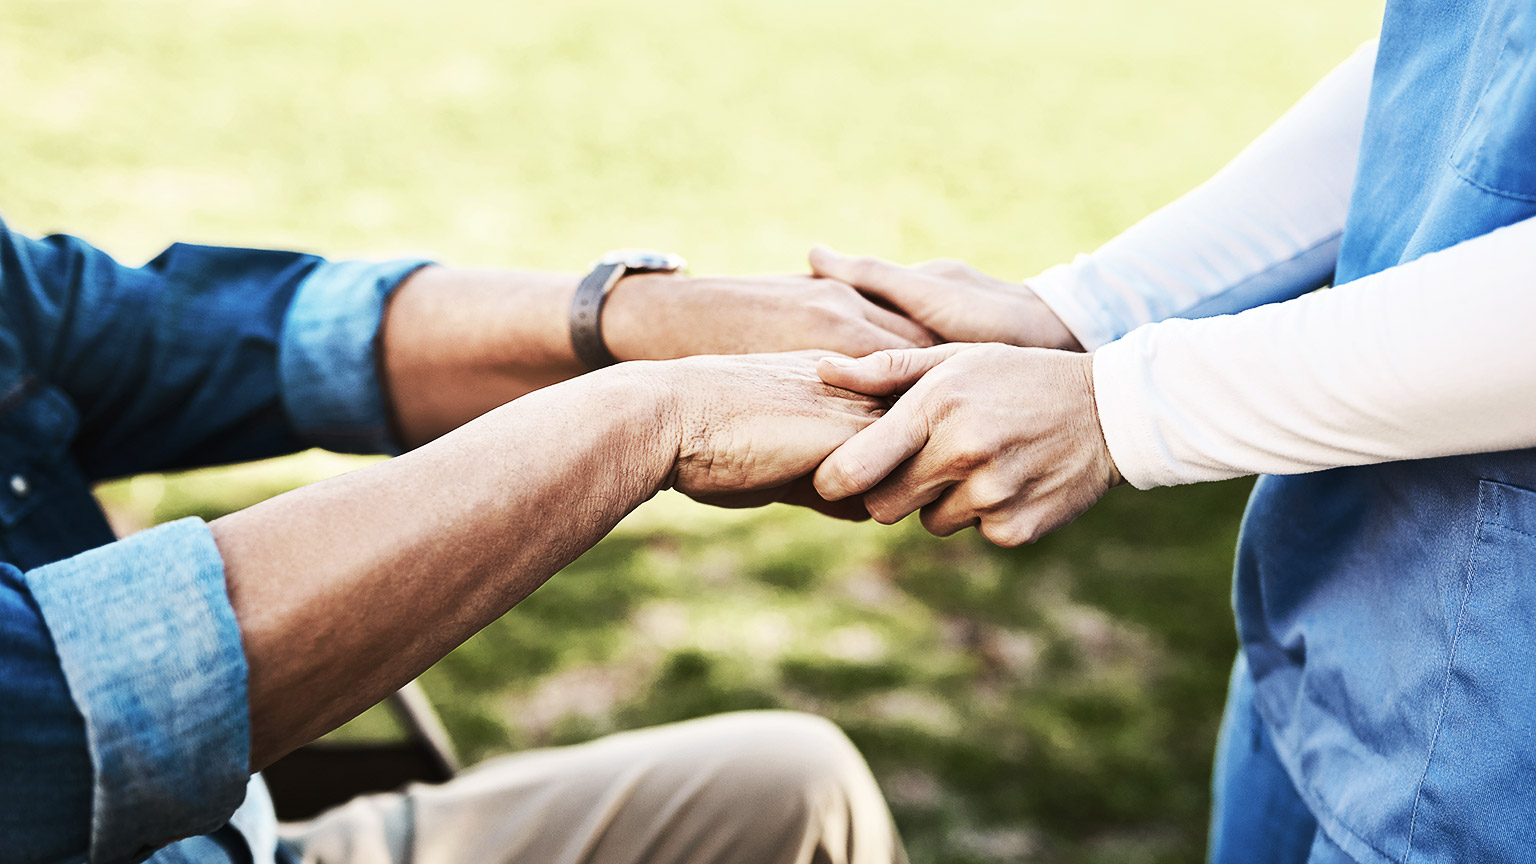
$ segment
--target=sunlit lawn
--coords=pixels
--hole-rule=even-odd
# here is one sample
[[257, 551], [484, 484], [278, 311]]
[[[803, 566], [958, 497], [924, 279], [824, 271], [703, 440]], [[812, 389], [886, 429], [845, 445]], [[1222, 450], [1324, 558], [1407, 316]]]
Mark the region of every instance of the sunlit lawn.
[[[137, 261], [173, 240], [300, 247], [337, 255], [427, 252], [447, 262], [579, 270], [607, 247], [676, 248], [700, 271], [796, 271], [814, 241], [905, 260], [957, 256], [1015, 279], [1090, 247], [1210, 173], [1374, 28], [1375, 0], [1281, 3], [983, 0], [944, 3], [681, 0], [677, 2], [76, 2], [9, 0], [0, 9], [0, 207], [13, 227], [35, 233], [66, 229]], [[666, 495], [425, 678], [458, 742], [474, 756], [735, 708], [780, 705], [819, 711], [839, 720], [875, 763], [917, 861], [1191, 861], [1203, 850], [1208, 763], [1233, 636], [1227, 603], [1229, 558], [1247, 482], [1153, 493], [1119, 490], [1076, 525], [1026, 551], [994, 551], [972, 534], [935, 541], [915, 526], [849, 526], [786, 510], [723, 514]], [[356, 462], [310, 453], [285, 462], [170, 479], [138, 477], [102, 492], [125, 529], [187, 514], [216, 515]]]

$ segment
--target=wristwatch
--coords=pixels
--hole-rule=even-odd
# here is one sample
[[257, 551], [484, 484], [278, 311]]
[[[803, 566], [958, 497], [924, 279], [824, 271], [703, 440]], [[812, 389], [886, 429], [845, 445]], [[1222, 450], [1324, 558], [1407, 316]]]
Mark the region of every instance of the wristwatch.
[[578, 286], [573, 299], [570, 316], [571, 339], [577, 357], [590, 371], [618, 363], [606, 345], [601, 334], [601, 313], [611, 289], [624, 276], [635, 273], [676, 273], [684, 270], [686, 262], [678, 255], [648, 250], [622, 249], [605, 253]]

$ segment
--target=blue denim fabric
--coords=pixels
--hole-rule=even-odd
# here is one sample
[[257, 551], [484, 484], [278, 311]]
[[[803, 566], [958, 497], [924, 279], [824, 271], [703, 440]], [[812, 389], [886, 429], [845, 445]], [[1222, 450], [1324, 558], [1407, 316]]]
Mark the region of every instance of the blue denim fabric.
[[305, 279], [288, 314], [279, 354], [283, 402], [293, 428], [311, 444], [342, 452], [399, 453], [387, 427], [383, 393], [377, 378], [376, 342], [383, 311], [383, 298], [408, 275], [424, 263], [411, 261], [378, 263], [354, 261], [322, 264]]
[[94, 772], [92, 848], [147, 852], [163, 838], [214, 831], [243, 801], [248, 775], [250, 733], [245, 705], [246, 671], [238, 627], [225, 592], [222, 559], [204, 522], [186, 518], [27, 572], [25, 581], [53, 640], [61, 668], [83, 718]]
[[1208, 861], [1212, 864], [1305, 864], [1318, 831], [1317, 821], [1294, 789], [1253, 704], [1254, 685], [1244, 658], [1240, 654], [1234, 665], [1216, 753], [1212, 789], [1213, 804]]
[[115, 542], [89, 490], [92, 481], [117, 475], [266, 457], [316, 445], [351, 450], [390, 450], [373, 348], [385, 300], [396, 285], [425, 262], [333, 263], [299, 253], [176, 245], [140, 269], [126, 267], [74, 237], [26, 238], [0, 224], [0, 838], [0, 862], [132, 861], [154, 853], [156, 863], [273, 860], [276, 824], [262, 783], [247, 773], [249, 738], [243, 651], [225, 589], [222, 562], [205, 524], [190, 518]]
[[[1536, 516], [1536, 450], [1375, 465], [1258, 481], [1240, 539], [1234, 601], [1245, 660], [1254, 684], [1251, 699], [1276, 758], [1321, 829], [1314, 852], [1364, 862], [1536, 861]], [[1536, 215], [1536, 12], [1528, 0], [1389, 0], [1356, 182], [1337, 269], [1340, 291], [1353, 280]], [[1435, 333], [1410, 334], [1429, 343]]]
[[1213, 782], [1213, 812], [1208, 860], [1211, 864], [1356, 864], [1322, 830], [1291, 782], [1254, 703], [1255, 685], [1241, 653], [1234, 665], [1216, 755]]

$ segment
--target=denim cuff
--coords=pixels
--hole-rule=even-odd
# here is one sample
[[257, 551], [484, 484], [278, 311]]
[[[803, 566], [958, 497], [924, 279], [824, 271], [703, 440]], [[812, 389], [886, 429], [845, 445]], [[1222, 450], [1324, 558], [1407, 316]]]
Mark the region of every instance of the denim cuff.
[[249, 718], [247, 700], [247, 667], [237, 622], [227, 594], [222, 557], [205, 522], [189, 517], [26, 573], [27, 584], [52, 635], [72, 698], [84, 721], [94, 776], [90, 862], [137, 861], [171, 839], [206, 833], [224, 824], [244, 799], [249, 776]]
[[278, 354], [283, 402], [295, 429], [309, 444], [340, 452], [365, 453], [397, 453], [400, 449], [391, 434], [377, 350], [385, 303], [391, 294], [409, 275], [432, 262], [416, 259], [385, 262], [346, 261], [322, 263], [301, 283], [286, 315]]

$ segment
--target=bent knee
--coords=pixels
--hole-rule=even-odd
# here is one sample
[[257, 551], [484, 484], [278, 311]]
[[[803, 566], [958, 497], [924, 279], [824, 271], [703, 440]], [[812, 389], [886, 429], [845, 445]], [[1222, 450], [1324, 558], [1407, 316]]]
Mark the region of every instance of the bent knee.
[[[764, 711], [718, 716], [716, 732], [737, 742], [720, 752], [728, 753], [704, 793], [723, 811], [753, 815], [735, 834], [736, 849], [745, 860], [780, 861], [831, 860], [871, 864], [899, 860], [899, 841], [883, 798], [866, 762], [848, 737], [832, 722], [814, 715], [788, 711]], [[784, 852], [798, 849], [812, 857], [799, 858]]]
[[726, 775], [747, 783], [759, 791], [770, 786], [782, 794], [804, 793], [835, 788], [847, 793], [873, 784], [865, 761], [849, 738], [831, 721], [815, 715], [791, 711], [755, 711], [724, 715], [712, 719], [717, 725], [715, 731], [727, 745], [722, 755], [730, 763]]

